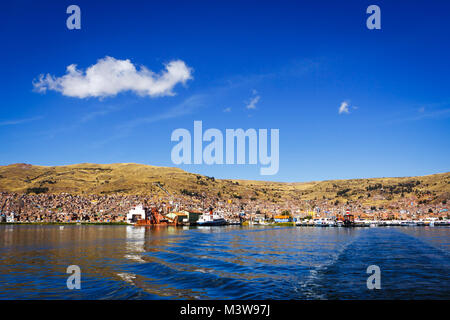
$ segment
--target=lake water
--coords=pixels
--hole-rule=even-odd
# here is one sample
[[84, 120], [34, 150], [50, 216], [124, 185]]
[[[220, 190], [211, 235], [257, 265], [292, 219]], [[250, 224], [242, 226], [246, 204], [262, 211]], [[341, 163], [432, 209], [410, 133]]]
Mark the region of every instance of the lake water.
[[[242, 227], [238, 226], [220, 227], [164, 227], [154, 228], [123, 226], [68, 226], [18, 225], [0, 225], [0, 299], [450, 299], [450, 228], [442, 227], [319, 228], [309, 227]], [[81, 290], [69, 290], [65, 284], [69, 275], [65, 272], [69, 265], [78, 265], [81, 269]], [[366, 272], [369, 265], [378, 265], [381, 271], [381, 290], [367, 290], [366, 281], [369, 276]]]

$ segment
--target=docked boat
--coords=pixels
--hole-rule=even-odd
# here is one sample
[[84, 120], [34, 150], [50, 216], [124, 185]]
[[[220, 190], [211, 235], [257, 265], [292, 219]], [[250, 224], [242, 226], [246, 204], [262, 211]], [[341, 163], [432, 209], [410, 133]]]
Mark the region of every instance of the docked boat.
[[318, 218], [313, 220], [314, 226], [321, 227], [330, 227], [335, 226], [335, 222], [327, 218]]
[[388, 220], [387, 222], [386, 220], [386, 225], [389, 226], [400, 226], [401, 224], [401, 222], [397, 220]]
[[425, 221], [421, 219], [418, 221], [416, 221], [416, 225], [419, 226], [429, 226], [430, 222], [429, 221]]
[[314, 226], [319, 227], [328, 227], [328, 225], [325, 220], [324, 220], [320, 218], [313, 220]]
[[434, 226], [450, 226], [450, 221], [448, 220], [438, 220], [434, 221]]
[[227, 222], [222, 216], [218, 214], [214, 214], [211, 209], [210, 213], [205, 213], [198, 218], [197, 225], [200, 226], [222, 226], [227, 224]]
[[358, 227], [369, 227], [370, 225], [363, 220], [357, 220], [359, 219], [353, 221], [353, 226]]

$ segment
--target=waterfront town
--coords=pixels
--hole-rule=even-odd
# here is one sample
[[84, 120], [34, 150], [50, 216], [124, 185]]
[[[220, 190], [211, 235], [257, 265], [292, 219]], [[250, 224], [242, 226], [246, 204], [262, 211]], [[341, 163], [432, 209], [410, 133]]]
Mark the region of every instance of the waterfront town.
[[25, 194], [6, 192], [0, 192], [0, 222], [29, 223], [128, 223], [127, 218], [128, 213], [138, 207], [151, 208], [156, 208], [164, 215], [172, 214], [189, 217], [188, 222], [195, 222], [189, 215], [197, 216], [210, 211], [218, 212], [228, 223], [236, 223], [244, 221], [299, 221], [307, 219], [320, 219], [335, 220], [346, 213], [351, 213], [356, 220], [381, 221], [390, 221], [394, 220], [405, 221], [423, 221], [428, 220], [447, 221], [450, 217], [448, 200], [430, 202], [425, 200], [420, 200], [413, 196], [390, 201], [388, 205], [380, 206], [367, 206], [358, 201], [353, 201], [341, 204], [336, 201], [322, 200], [309, 200], [289, 201], [278, 203], [268, 201], [251, 199], [220, 199], [216, 197], [177, 195], [169, 195], [165, 196], [157, 195], [152, 196], [115, 194], [109, 195], [74, 195], [66, 193], [54, 194], [45, 193], [35, 194]]

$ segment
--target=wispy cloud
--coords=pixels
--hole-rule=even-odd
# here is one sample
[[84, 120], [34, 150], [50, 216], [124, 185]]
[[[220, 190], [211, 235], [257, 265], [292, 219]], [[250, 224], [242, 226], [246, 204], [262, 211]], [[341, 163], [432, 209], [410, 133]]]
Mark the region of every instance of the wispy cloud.
[[8, 120], [0, 121], [0, 126], [16, 125], [30, 122], [42, 119], [44, 117], [40, 116], [36, 116], [38, 117], [20, 119]]
[[450, 108], [442, 109], [438, 110], [426, 111], [424, 107], [423, 109], [419, 109], [419, 114], [411, 117], [405, 118], [401, 121], [415, 121], [425, 119], [431, 119], [442, 118], [446, 117], [450, 115]]
[[91, 146], [94, 148], [97, 148], [112, 141], [129, 136], [132, 132], [134, 128], [144, 125], [175, 118], [194, 113], [198, 109], [205, 106], [206, 95], [202, 94], [197, 94], [189, 97], [179, 104], [169, 109], [165, 112], [161, 113], [148, 117], [142, 117], [119, 124], [115, 129], [115, 133], [107, 138], [100, 141], [93, 142]]
[[257, 73], [236, 74], [232, 76], [227, 76], [227, 78], [221, 81], [226, 84], [227, 89], [239, 88], [256, 86], [263, 82], [270, 81], [278, 81], [279, 79], [300, 78], [305, 78], [316, 72], [318, 72], [326, 66], [327, 60], [323, 58], [319, 58], [315, 59], [311, 59], [293, 60], [284, 65], [277, 68], [273, 68], [269, 71], [265, 72]]
[[120, 106], [108, 106], [103, 109], [89, 112], [82, 116], [80, 120], [80, 123], [84, 123], [95, 119], [99, 117], [105, 116], [116, 111], [118, 111], [122, 109], [122, 107]]
[[231, 112], [231, 108], [229, 107], [226, 108], [222, 111], [226, 113], [227, 113]]
[[349, 103], [345, 101], [344, 101], [342, 102], [341, 102], [338, 113], [341, 114], [348, 114], [350, 113], [349, 108]]
[[251, 109], [249, 110], [256, 109], [256, 105], [259, 101], [261, 96], [257, 95], [259, 93], [255, 90], [252, 90], [253, 97], [250, 99], [246, 106], [246, 109]]
[[445, 119], [450, 117], [450, 101], [444, 101], [439, 103], [430, 103], [425, 106], [415, 106], [412, 108], [396, 115], [390, 117], [389, 121], [385, 122], [388, 124], [393, 124], [412, 121], [417, 121], [431, 119]]
[[173, 89], [179, 83], [184, 84], [192, 78], [192, 69], [180, 60], [175, 60], [166, 64], [164, 70], [157, 74], [143, 66], [138, 69], [135, 66], [129, 59], [121, 60], [109, 56], [98, 60], [96, 64], [90, 66], [85, 71], [77, 69], [76, 65], [72, 64], [67, 67], [67, 73], [59, 78], [49, 74], [45, 75], [41, 74], [38, 78], [33, 81], [34, 91], [44, 93], [48, 90], [60, 92], [66, 96], [80, 98], [97, 97], [102, 98], [110, 96], [114, 96], [121, 92], [130, 91], [142, 96], [156, 97], [159, 96], [169, 96], [174, 95]]
[[131, 129], [135, 127], [140, 125], [147, 124], [178, 117], [193, 113], [195, 111], [199, 108], [205, 105], [205, 95], [201, 94], [198, 94], [191, 96], [179, 104], [171, 108], [165, 112], [148, 117], [142, 118], [138, 118], [134, 120], [129, 121], [118, 126], [118, 128], [123, 129]]

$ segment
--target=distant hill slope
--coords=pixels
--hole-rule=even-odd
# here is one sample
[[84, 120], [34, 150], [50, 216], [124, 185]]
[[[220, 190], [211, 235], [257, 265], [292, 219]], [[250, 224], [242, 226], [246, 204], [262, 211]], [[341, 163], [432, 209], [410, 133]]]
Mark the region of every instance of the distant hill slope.
[[289, 200], [348, 201], [358, 200], [362, 203], [369, 203], [380, 200], [390, 201], [412, 196], [432, 202], [443, 201], [450, 199], [450, 172], [418, 177], [358, 179], [344, 180], [335, 180], [301, 183], [287, 183], [240, 180], [222, 180], [186, 172], [178, 168], [160, 167], [138, 164], [127, 163], [117, 164], [87, 164], [48, 167], [25, 164], [16, 164], [5, 166], [0, 166], [0, 191], [23, 193], [59, 193], [63, 192], [77, 194], [113, 194], [118, 193], [142, 195], [157, 193], [163, 195], [167, 192], [174, 194], [215, 196], [222, 198], [237, 198], [278, 202]]

